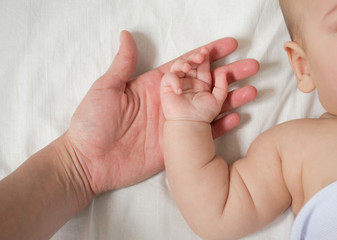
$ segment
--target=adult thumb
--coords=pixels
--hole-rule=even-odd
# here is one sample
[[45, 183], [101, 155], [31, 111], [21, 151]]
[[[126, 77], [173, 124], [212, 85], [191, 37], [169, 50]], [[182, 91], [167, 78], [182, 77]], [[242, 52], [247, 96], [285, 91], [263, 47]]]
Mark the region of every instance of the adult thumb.
[[120, 45], [119, 50], [113, 61], [111, 65], [105, 74], [105, 76], [110, 83], [110, 85], [118, 85], [121, 83], [126, 83], [130, 79], [132, 75], [135, 70], [137, 62], [137, 49], [136, 44], [132, 36], [129, 32], [124, 30], [120, 34]]

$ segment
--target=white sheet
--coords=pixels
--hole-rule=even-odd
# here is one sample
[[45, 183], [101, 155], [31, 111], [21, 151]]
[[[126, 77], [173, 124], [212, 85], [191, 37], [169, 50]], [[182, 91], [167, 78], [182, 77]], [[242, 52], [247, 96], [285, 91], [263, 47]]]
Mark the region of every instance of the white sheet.
[[[9, 174], [33, 153], [63, 133], [68, 127], [71, 115], [94, 80], [104, 73], [119, 48], [119, 31], [126, 29], [133, 33], [139, 49], [139, 62], [135, 75], [145, 72], [182, 54], [187, 51], [222, 37], [231, 36], [239, 39], [239, 50], [222, 62], [229, 62], [248, 57], [257, 59], [261, 64], [261, 71], [255, 76], [240, 84], [253, 84], [259, 89], [259, 95], [256, 101], [239, 109], [244, 121], [237, 129], [216, 141], [218, 153], [232, 161], [244, 155], [251, 141], [262, 131], [278, 123], [291, 119], [305, 117], [318, 117], [323, 111], [317, 99], [316, 93], [305, 95], [296, 90], [296, 83], [283, 50], [283, 44], [288, 38], [286, 30], [277, 0], [161, 0], [44, 0], [0, 0], [0, 8], [0, 179]], [[105, 194], [96, 198], [84, 211], [68, 222], [52, 239], [101, 239], [142, 240], [157, 239], [166, 240], [177, 239], [192, 240], [199, 239], [186, 225], [173, 200], [163, 171], [150, 179], [134, 186]], [[291, 212], [287, 211], [264, 230], [244, 239], [251, 240], [264, 239], [283, 240], [289, 238], [293, 217]]]

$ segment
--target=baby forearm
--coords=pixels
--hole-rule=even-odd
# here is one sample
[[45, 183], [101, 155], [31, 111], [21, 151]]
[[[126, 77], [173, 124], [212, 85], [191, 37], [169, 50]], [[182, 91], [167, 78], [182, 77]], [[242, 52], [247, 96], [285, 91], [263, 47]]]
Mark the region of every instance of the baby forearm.
[[211, 160], [215, 157], [215, 149], [211, 131], [211, 127], [210, 124], [202, 122], [186, 121], [166, 121], [164, 128], [164, 150], [165, 158], [170, 164], [179, 165], [183, 164], [180, 159], [187, 163], [188, 167], [200, 168], [205, 165]]
[[203, 237], [203, 233], [207, 232], [208, 236], [212, 234], [212, 226], [217, 227], [222, 216], [228, 193], [228, 167], [225, 161], [221, 158], [216, 156], [214, 142], [212, 136], [210, 124], [199, 122], [169, 121], [165, 123], [164, 134], [164, 155], [167, 174], [172, 192], [179, 207], [186, 220], [194, 231]]

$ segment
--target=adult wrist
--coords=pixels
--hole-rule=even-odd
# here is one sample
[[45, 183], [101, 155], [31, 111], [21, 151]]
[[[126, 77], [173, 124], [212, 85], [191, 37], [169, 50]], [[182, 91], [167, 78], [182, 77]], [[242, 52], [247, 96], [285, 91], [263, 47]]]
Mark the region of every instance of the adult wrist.
[[91, 188], [90, 183], [87, 177], [85, 170], [79, 160], [79, 158], [66, 132], [65, 134], [60, 137], [52, 143], [52, 144], [58, 155], [60, 165], [60, 175], [63, 179], [63, 183], [67, 192], [66, 194], [70, 196], [75, 201], [76, 205], [76, 211], [79, 212], [89, 204], [95, 196]]

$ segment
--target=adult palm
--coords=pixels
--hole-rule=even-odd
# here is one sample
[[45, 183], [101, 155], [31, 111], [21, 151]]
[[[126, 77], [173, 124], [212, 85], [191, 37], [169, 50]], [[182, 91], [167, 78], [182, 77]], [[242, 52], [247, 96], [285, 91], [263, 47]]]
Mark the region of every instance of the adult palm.
[[[75, 112], [69, 129], [65, 135], [77, 156], [75, 165], [80, 166], [80, 170], [84, 172], [84, 181], [87, 181], [91, 191], [96, 195], [110, 190], [132, 185], [147, 178], [163, 169], [164, 165], [161, 147], [162, 137], [162, 130], [165, 119], [161, 109], [160, 96], [160, 81], [165, 72], [169, 71], [172, 61], [133, 79], [130, 79], [135, 69], [137, 60], [137, 52], [136, 45], [130, 33], [124, 30], [121, 34], [121, 43], [119, 51], [108, 71], [100, 78], [95, 81]], [[248, 77], [258, 72], [259, 65], [255, 60], [247, 59], [217, 68], [212, 73], [214, 77], [225, 72], [230, 82]], [[255, 87], [247, 86], [230, 93], [224, 105], [222, 110], [226, 111], [241, 105], [254, 99], [256, 95]], [[210, 52], [211, 62], [224, 57], [234, 51], [238, 44], [233, 38], [224, 38], [206, 45]], [[239, 123], [239, 115], [232, 114], [213, 123], [213, 135], [216, 137], [231, 129]]]

